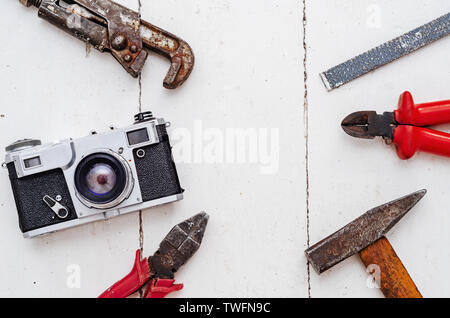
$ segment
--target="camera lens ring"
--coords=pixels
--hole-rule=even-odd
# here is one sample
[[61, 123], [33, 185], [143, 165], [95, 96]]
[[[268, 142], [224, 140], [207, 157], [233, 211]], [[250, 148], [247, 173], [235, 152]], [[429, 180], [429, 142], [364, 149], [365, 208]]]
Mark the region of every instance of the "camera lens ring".
[[[132, 172], [130, 167], [126, 160], [118, 154], [108, 149], [100, 149], [84, 155], [82, 159], [78, 164], [74, 174], [75, 192], [78, 199], [85, 205], [90, 208], [103, 209], [107, 209], [112, 208], [118, 205], [128, 198], [134, 186], [134, 180], [132, 176]], [[114, 181], [109, 186], [108, 184], [106, 190], [99, 193], [93, 192], [93, 187], [98, 186], [102, 187], [109, 181], [107, 177], [105, 182], [98, 185], [92, 184], [92, 170], [95, 176], [95, 169], [114, 174], [110, 175]], [[96, 177], [104, 178], [103, 174]], [[100, 166], [99, 170], [96, 166]]]

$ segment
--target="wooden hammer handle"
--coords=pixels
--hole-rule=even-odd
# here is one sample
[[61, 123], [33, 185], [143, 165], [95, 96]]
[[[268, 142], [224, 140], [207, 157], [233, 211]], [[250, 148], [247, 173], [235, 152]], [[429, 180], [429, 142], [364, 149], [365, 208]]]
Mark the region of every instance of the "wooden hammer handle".
[[375, 265], [379, 266], [380, 272], [380, 287], [385, 297], [390, 298], [422, 298], [422, 297], [415, 284], [387, 239], [383, 237], [359, 253], [360, 256], [365, 266]]

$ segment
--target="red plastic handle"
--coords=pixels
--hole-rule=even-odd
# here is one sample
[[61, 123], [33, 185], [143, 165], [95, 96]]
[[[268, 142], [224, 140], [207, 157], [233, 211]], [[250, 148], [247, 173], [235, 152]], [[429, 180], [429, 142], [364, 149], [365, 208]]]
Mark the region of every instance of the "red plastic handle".
[[404, 125], [406, 126], [398, 126], [394, 131], [394, 142], [397, 148], [397, 153], [400, 158], [404, 160], [411, 158], [417, 151], [423, 151], [443, 156], [450, 157], [450, 134], [430, 129]]
[[174, 284], [176, 280], [166, 279], [155, 279], [150, 282], [149, 287], [145, 296], [145, 298], [164, 298], [170, 293], [181, 290], [184, 287], [183, 284]]
[[397, 122], [404, 125], [425, 126], [446, 123], [450, 123], [450, 100], [447, 100], [416, 105], [410, 92], [406, 92], [401, 95], [399, 102], [398, 110], [395, 111], [395, 117]]
[[116, 283], [99, 296], [99, 298], [125, 298], [134, 293], [150, 279], [150, 271], [147, 259], [145, 258], [141, 260], [141, 254], [139, 249], [136, 253], [136, 257], [135, 261], [134, 266], [131, 272], [121, 280]]

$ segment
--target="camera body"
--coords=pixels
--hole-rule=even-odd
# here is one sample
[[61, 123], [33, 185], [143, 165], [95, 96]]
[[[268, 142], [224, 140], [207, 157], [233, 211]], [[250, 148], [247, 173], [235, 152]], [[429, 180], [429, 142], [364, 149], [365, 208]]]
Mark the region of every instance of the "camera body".
[[154, 118], [150, 112], [135, 115], [135, 125], [121, 129], [110, 127], [110, 131], [103, 133], [92, 132], [89, 136], [73, 140], [69, 139], [57, 143], [42, 145], [39, 140], [21, 140], [7, 147], [5, 164], [8, 170], [19, 218], [19, 225], [24, 237], [33, 237], [95, 221], [101, 220], [171, 202], [182, 200], [184, 191], [181, 187], [173, 158], [169, 139], [166, 128], [169, 124], [162, 119]]

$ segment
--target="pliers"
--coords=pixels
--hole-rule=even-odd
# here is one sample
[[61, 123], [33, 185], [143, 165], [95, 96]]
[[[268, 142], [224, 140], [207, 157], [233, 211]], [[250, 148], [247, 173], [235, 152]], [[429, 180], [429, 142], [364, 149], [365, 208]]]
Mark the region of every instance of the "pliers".
[[362, 111], [353, 113], [345, 118], [342, 123], [342, 128], [348, 135], [359, 138], [369, 139], [373, 139], [378, 136], [383, 137], [388, 144], [395, 144], [398, 156], [404, 160], [410, 159], [418, 151], [422, 151], [444, 156], [450, 157], [450, 134], [426, 128], [424, 126], [436, 125], [446, 123], [450, 123], [450, 100], [441, 101], [421, 104], [415, 104], [412, 96], [410, 92], [404, 92], [401, 96], [399, 102], [398, 109], [393, 112], [386, 112], [380, 115], [373, 111]]
[[174, 273], [183, 265], [187, 262], [200, 247], [205, 232], [209, 217], [206, 213], [203, 212], [175, 226], [169, 233], [161, 243], [159, 249], [152, 257], [141, 259], [141, 253], [139, 249], [136, 253], [136, 257], [133, 269], [129, 274], [102, 293], [98, 298], [124, 298], [129, 296], [141, 288], [148, 284], [148, 286], [144, 293], [144, 298], [163, 298], [170, 293], [183, 289], [183, 284], [175, 284]]

